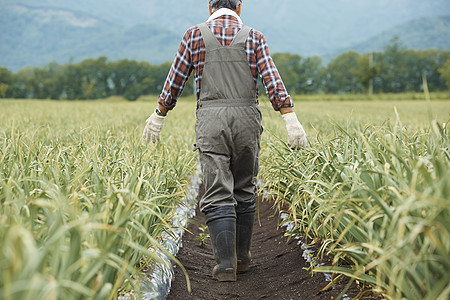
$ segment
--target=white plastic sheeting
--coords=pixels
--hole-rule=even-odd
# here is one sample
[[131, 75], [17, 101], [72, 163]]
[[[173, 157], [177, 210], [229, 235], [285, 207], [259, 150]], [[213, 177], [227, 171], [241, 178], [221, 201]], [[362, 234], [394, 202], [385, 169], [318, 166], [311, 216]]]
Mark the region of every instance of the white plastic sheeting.
[[[323, 263], [321, 264], [320, 265], [317, 261], [313, 260], [314, 254], [314, 252], [310, 249], [312, 248], [301, 241], [301, 236], [295, 235], [294, 233], [294, 238], [298, 240], [297, 245], [299, 245], [303, 251], [302, 256], [308, 264], [313, 264], [315, 268], [316, 267], [323, 265]], [[282, 225], [280, 226], [285, 227], [286, 232], [292, 232], [295, 228], [296, 230], [295, 225], [293, 221], [286, 221], [288, 218], [288, 214], [284, 213], [283, 212], [280, 216], [280, 217], [282, 221]], [[324, 276], [326, 281], [331, 282], [332, 278], [331, 274], [326, 273], [322, 273]], [[345, 294], [344, 294], [342, 299], [344, 300], [348, 300], [352, 299]]]
[[[151, 272], [145, 274], [144, 279], [140, 281], [140, 286], [142, 297], [133, 294], [119, 296], [119, 300], [130, 300], [134, 299], [145, 300], [164, 300], [170, 291], [173, 274], [173, 263], [167, 255], [158, 249], [155, 251], [157, 256], [161, 258], [163, 262], [154, 264]], [[175, 257], [182, 245], [182, 236], [187, 225], [188, 220], [195, 216], [196, 199], [198, 195], [199, 187], [201, 183], [200, 176], [200, 167], [198, 166], [196, 174], [192, 176], [190, 186], [188, 187], [185, 200], [182, 205], [176, 208], [173, 220], [171, 225], [173, 230], [172, 234], [164, 233], [162, 237], [162, 246], [166, 249]], [[306, 262], [315, 266], [320, 266], [317, 262], [312, 260], [314, 253], [311, 248], [301, 241], [301, 236], [294, 235], [294, 238], [298, 240], [297, 244], [304, 250], [302, 255]], [[287, 232], [292, 232], [295, 228], [295, 223], [286, 221], [289, 216], [283, 212], [280, 216], [283, 226]], [[331, 274], [323, 273], [327, 282], [331, 282], [332, 278]], [[350, 300], [350, 296], [344, 295], [343, 300]], [[258, 185], [262, 191], [262, 183], [260, 180]], [[264, 193], [263, 197], [267, 199], [268, 195]]]
[[[118, 300], [130, 300], [134, 299], [147, 300], [161, 300], [166, 298], [171, 288], [171, 282], [174, 274], [173, 267], [173, 261], [164, 253], [160, 250], [156, 248], [155, 253], [163, 262], [153, 263], [151, 270], [143, 276], [139, 284], [141, 293], [140, 296], [132, 292], [127, 295], [118, 296]], [[175, 256], [178, 252], [182, 245], [182, 236], [187, 225], [188, 220], [195, 216], [196, 199], [198, 195], [198, 190], [201, 182], [200, 177], [200, 172], [198, 167], [196, 174], [191, 177], [191, 181], [186, 193], [186, 197], [181, 205], [176, 208], [174, 213], [174, 217], [171, 224], [172, 230], [170, 233], [163, 233], [161, 240], [161, 244], [171, 255]]]

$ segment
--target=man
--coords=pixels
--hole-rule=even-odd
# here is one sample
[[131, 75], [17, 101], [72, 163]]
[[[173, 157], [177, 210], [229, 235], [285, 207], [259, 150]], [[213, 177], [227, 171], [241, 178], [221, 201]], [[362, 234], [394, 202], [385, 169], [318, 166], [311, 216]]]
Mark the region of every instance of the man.
[[256, 207], [257, 188], [255, 179], [259, 169], [260, 136], [262, 132], [261, 115], [258, 105], [257, 79], [259, 74], [274, 109], [280, 112], [285, 121], [290, 145], [294, 148], [305, 147], [307, 142], [306, 135], [293, 110], [293, 103], [287, 92], [269, 53], [265, 38], [262, 33], [243, 24], [240, 18], [242, 0], [209, 0], [210, 17], [205, 23], [189, 28], [185, 34], [169, 73], [155, 111], [148, 119], [143, 135], [147, 141], [158, 142], [166, 115], [175, 105], [191, 72], [194, 71], [197, 98], [196, 145], [202, 170], [205, 193], [199, 203], [200, 209], [205, 215], [211, 238], [215, 258], [217, 263], [212, 272], [214, 278], [220, 281], [236, 281], [236, 273], [247, 271], [251, 262], [250, 244]]

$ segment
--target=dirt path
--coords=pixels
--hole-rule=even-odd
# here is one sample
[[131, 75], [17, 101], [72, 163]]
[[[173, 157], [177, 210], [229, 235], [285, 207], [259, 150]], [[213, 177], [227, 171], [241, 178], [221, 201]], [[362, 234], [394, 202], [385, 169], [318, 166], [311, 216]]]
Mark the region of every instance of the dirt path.
[[209, 238], [205, 247], [201, 247], [199, 241], [194, 239], [202, 232], [199, 230], [200, 224], [205, 224], [204, 216], [198, 210], [195, 217], [189, 223], [188, 229], [192, 234], [186, 232], [183, 237], [183, 246], [178, 253], [177, 257], [186, 268], [190, 278], [192, 287], [192, 293], [188, 294], [184, 276], [179, 267], [175, 269], [175, 277], [167, 300], [196, 299], [306, 299], [336, 299], [345, 284], [337, 285], [334, 289], [318, 294], [321, 289], [328, 284], [322, 274], [317, 274], [312, 277], [310, 273], [302, 268], [308, 266], [302, 256], [302, 251], [295, 240], [288, 242], [281, 229], [277, 230], [277, 218], [268, 201], [261, 201], [260, 206], [260, 215], [261, 225], [255, 220], [251, 251], [253, 256], [253, 261], [248, 273], [238, 274], [237, 282], [218, 282], [212, 279], [211, 270], [215, 264]]

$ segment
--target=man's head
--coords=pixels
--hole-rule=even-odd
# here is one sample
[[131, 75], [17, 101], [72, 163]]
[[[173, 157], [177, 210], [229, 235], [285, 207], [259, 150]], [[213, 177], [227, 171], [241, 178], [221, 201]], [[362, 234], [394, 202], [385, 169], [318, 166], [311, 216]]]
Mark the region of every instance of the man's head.
[[241, 9], [242, 4], [242, 0], [209, 0], [209, 7], [210, 13], [212, 13], [217, 10], [221, 8], [227, 8], [232, 10], [239, 14]]

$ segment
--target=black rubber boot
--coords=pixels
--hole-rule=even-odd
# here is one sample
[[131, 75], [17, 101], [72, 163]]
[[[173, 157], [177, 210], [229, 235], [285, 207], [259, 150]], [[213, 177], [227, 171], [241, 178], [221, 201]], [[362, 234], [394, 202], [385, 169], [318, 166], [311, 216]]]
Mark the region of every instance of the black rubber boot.
[[234, 218], [222, 218], [214, 220], [208, 223], [208, 226], [212, 243], [214, 254], [217, 264], [214, 268], [212, 274], [215, 279], [219, 281], [236, 281], [236, 267], [237, 263], [236, 258], [236, 219]]
[[251, 262], [251, 255], [250, 251], [251, 239], [253, 231], [254, 215], [256, 214], [253, 212], [251, 213], [237, 213], [236, 224], [236, 242], [237, 264], [237, 272], [243, 272], [247, 271]]

